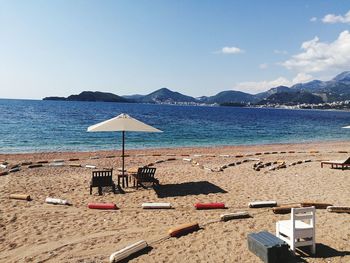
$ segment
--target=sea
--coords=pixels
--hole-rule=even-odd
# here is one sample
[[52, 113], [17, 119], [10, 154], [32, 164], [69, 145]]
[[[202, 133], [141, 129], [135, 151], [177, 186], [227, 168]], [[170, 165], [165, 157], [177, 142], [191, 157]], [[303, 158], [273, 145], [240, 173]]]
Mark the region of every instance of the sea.
[[126, 113], [139, 120], [160, 129], [163, 133], [126, 132], [126, 149], [177, 147], [266, 144], [277, 143], [297, 143], [319, 141], [346, 140], [350, 139], [350, 129], [343, 129], [342, 127], [350, 124], [350, 112], [315, 110], [301, 110], [203, 106], [187, 106], [165, 105], [122, 103], [95, 102], [55, 101], [0, 99], [0, 153], [48, 152], [57, 151], [83, 151], [112, 150], [121, 149], [121, 132], [86, 132], [89, 126], [114, 117], [122, 113]]

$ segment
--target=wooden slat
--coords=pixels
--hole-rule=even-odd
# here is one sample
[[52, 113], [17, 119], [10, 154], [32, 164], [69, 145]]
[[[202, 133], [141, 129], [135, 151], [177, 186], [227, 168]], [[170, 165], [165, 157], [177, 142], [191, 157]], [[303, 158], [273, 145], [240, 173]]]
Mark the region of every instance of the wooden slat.
[[312, 219], [313, 215], [312, 217], [312, 214], [296, 214], [294, 215], [296, 219], [301, 220]]

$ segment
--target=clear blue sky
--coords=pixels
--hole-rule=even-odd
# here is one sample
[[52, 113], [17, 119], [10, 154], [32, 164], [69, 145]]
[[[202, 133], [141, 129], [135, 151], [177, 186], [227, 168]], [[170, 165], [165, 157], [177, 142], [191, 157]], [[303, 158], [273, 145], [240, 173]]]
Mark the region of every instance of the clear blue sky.
[[134, 94], [146, 94], [164, 86], [191, 96], [212, 95], [224, 90], [238, 90], [254, 93], [282, 84], [289, 86], [297, 82], [303, 82], [313, 79], [329, 79], [341, 71], [350, 70], [350, 22], [350, 1], [279, 1], [192, 1], [188, 0], [176, 1], [131, 1], [32, 1], [0, 0], [0, 98], [27, 98], [40, 99], [45, 96], [66, 96], [86, 90], [111, 92], [119, 95]]

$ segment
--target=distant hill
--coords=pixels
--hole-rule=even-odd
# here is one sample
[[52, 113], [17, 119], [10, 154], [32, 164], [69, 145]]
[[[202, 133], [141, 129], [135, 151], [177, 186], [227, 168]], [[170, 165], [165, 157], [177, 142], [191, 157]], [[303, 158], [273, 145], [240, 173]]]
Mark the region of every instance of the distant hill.
[[117, 95], [111, 93], [99, 92], [84, 91], [78, 95], [72, 95], [66, 98], [68, 99], [65, 100], [72, 101], [95, 101], [114, 102], [129, 102], [128, 100], [124, 98]]
[[267, 98], [272, 95], [274, 94], [281, 93], [289, 93], [296, 92], [296, 90], [289, 88], [285, 86], [277, 86], [279, 87], [271, 88], [270, 90], [260, 93], [259, 93], [254, 96], [260, 100]]
[[350, 83], [350, 71], [347, 71], [343, 72], [339, 74], [335, 77], [334, 76], [333, 81], [341, 82], [346, 83]]
[[155, 91], [147, 95], [139, 97], [136, 101], [138, 102], [147, 103], [169, 103], [188, 102], [196, 102], [197, 100], [193, 97], [184, 95], [178, 92], [175, 92], [170, 90], [166, 88], [162, 88], [160, 89]]
[[325, 82], [318, 80], [314, 80], [309, 82], [296, 84], [291, 87], [291, 89], [297, 90], [300, 91], [314, 92], [318, 92], [325, 88], [326, 84]]
[[298, 92], [285, 92], [272, 94], [272, 95], [265, 99], [264, 99], [258, 103], [259, 105], [274, 104], [294, 105], [299, 104], [318, 104], [323, 102], [323, 100], [321, 97], [308, 92], [300, 91], [296, 91]]
[[239, 91], [227, 90], [229, 91], [223, 91], [213, 96], [207, 97], [203, 97], [199, 100], [204, 103], [212, 104], [216, 103], [220, 104], [235, 103], [250, 103], [255, 102], [258, 100], [257, 99], [254, 95], [246, 93]]
[[84, 91], [77, 95], [71, 95], [66, 98], [62, 97], [46, 97], [42, 100], [56, 100], [75, 101], [89, 101], [110, 102], [132, 102], [129, 100], [114, 94], [110, 93], [100, 92]]

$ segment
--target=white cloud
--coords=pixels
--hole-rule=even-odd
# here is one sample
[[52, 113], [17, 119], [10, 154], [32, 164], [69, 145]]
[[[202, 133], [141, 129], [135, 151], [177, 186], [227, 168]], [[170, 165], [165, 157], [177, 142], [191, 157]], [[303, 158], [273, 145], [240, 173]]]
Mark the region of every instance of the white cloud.
[[227, 54], [235, 54], [244, 53], [244, 50], [241, 49], [237, 47], [231, 46], [233, 47], [224, 47], [222, 48], [220, 53]]
[[299, 73], [293, 78], [291, 85], [297, 84], [298, 83], [302, 83], [312, 80], [313, 76], [305, 73], [303, 72]]
[[295, 55], [286, 61], [281, 64], [289, 70], [294, 70], [298, 72], [304, 72], [306, 73], [315, 72], [334, 71], [349, 70], [350, 60], [350, 34], [347, 30], [340, 33], [338, 38], [331, 43], [321, 42], [318, 37], [306, 42], [302, 43], [301, 48], [303, 52]]
[[344, 16], [340, 15], [331, 14], [327, 14], [327, 15], [323, 17], [322, 22], [325, 23], [333, 24], [336, 23], [350, 23], [350, 9]]
[[271, 88], [273, 88], [279, 86], [287, 86], [289, 87], [295, 84], [309, 81], [313, 78], [311, 75], [303, 73], [298, 73], [292, 80], [288, 80], [288, 79], [284, 77], [280, 77], [274, 80], [272, 80], [268, 81], [268, 80], [257, 82], [242, 82], [235, 85], [234, 89], [246, 92], [257, 93], [266, 91]]
[[276, 54], [280, 54], [284, 55], [288, 54], [288, 52], [284, 50], [279, 50], [275, 49], [273, 52]]
[[318, 20], [317, 17], [312, 17], [310, 20], [310, 22], [316, 22]]
[[249, 82], [242, 82], [237, 84], [234, 88], [236, 90], [240, 90], [246, 92], [258, 93], [261, 92], [268, 90], [270, 88], [282, 85], [287, 85], [290, 83], [289, 82], [286, 78], [282, 77], [280, 77], [276, 79], [271, 81]]
[[[301, 44], [301, 53], [292, 56], [287, 60], [280, 64], [289, 70], [296, 72], [295, 77], [290, 79], [281, 76], [273, 80], [253, 81], [241, 82], [235, 85], [234, 89], [246, 92], [257, 93], [266, 91], [271, 88], [283, 85], [289, 87], [295, 84], [307, 82], [315, 78], [311, 74], [315, 73], [324, 75], [328, 75], [331, 73], [338, 73], [344, 70], [349, 70], [350, 64], [350, 34], [347, 29], [339, 34], [338, 38], [329, 43], [325, 42], [321, 42], [317, 36], [312, 39]], [[273, 53], [286, 55], [289, 53], [284, 50], [279, 50], [275, 49]], [[343, 24], [346, 19], [350, 20], [350, 11], [342, 18]], [[264, 63], [259, 65], [259, 68], [264, 69], [268, 67], [268, 64]], [[332, 20], [333, 21], [340, 21], [339, 17]], [[327, 17], [328, 21], [331, 21], [330, 17], [325, 16], [324, 20]], [[317, 21], [316, 17], [309, 21]]]
[[283, 85], [284, 86], [289, 86], [291, 82], [287, 79], [283, 77], [278, 78], [274, 80], [268, 81], [267, 80], [258, 82], [242, 82], [235, 85], [234, 89], [246, 92], [257, 93], [266, 91], [271, 88]]

